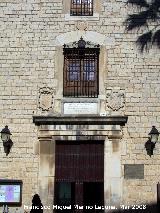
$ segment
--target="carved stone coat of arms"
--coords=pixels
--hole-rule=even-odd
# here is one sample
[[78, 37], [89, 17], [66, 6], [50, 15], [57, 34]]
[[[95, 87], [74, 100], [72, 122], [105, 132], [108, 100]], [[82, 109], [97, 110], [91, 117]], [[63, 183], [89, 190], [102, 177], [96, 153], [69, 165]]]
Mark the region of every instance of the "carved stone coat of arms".
[[51, 107], [52, 109], [53, 101], [53, 89], [48, 87], [42, 87], [44, 88], [40, 88], [39, 93], [40, 94], [39, 97], [39, 108], [43, 110], [44, 111], [48, 111]]
[[125, 100], [124, 93], [121, 91], [112, 91], [112, 92], [107, 94], [106, 99], [106, 107], [110, 108], [114, 111], [118, 111], [120, 108], [124, 107]]

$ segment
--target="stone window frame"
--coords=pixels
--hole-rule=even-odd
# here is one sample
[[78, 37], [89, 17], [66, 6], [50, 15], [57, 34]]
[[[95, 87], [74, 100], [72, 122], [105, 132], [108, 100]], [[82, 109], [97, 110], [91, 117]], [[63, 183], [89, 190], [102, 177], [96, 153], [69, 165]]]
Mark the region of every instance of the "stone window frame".
[[[55, 99], [62, 101], [68, 99], [72, 99], [77, 100], [77, 98], [65, 97], [63, 95], [63, 80], [62, 82], [63, 76], [63, 71], [64, 59], [63, 50], [63, 46], [57, 46], [56, 48], [55, 69], [55, 77], [57, 80], [57, 91], [55, 97]], [[105, 90], [104, 79], [106, 79], [107, 74], [106, 69], [107, 71], [107, 62], [106, 57], [107, 59], [107, 54], [105, 46], [101, 45], [103, 46], [100, 46], [99, 63], [99, 92], [98, 99], [104, 98]], [[88, 98], [81, 98], [80, 96], [79, 100], [88, 100]], [[98, 98], [93, 98], [94, 100]], [[103, 64], [103, 66], [100, 65]]]
[[[64, 113], [64, 109], [63, 107], [65, 102], [75, 102], [84, 103], [93, 103], [97, 102], [97, 114], [99, 114], [105, 111], [106, 92], [105, 83], [106, 78], [107, 80], [108, 72], [107, 66], [108, 62], [108, 50], [107, 52], [108, 47], [107, 45], [108, 41], [106, 36], [102, 34], [92, 31], [72, 31], [62, 34], [61, 34], [56, 37], [55, 54], [55, 76], [54, 76], [56, 80], [56, 92], [54, 97], [55, 101], [55, 105], [56, 111], [54, 112], [58, 114], [62, 114]], [[67, 97], [67, 98], [63, 97], [63, 66], [64, 62], [63, 47], [64, 44], [70, 44], [78, 41], [82, 37], [86, 42], [90, 42], [94, 44], [99, 44], [100, 46], [99, 63], [99, 94], [97, 98], [89, 98], [91, 99], [81, 97], [77, 99], [78, 98], [72, 98]], [[112, 45], [115, 43], [111, 44]]]
[[66, 21], [76, 21], [83, 20], [81, 21], [86, 20], [91, 20], [98, 21], [99, 19], [99, 15], [102, 10], [102, 0], [94, 0], [93, 5], [93, 15], [91, 16], [74, 16], [70, 15], [70, 3], [67, 2], [70, 0], [63, 0], [63, 12], [65, 20]]

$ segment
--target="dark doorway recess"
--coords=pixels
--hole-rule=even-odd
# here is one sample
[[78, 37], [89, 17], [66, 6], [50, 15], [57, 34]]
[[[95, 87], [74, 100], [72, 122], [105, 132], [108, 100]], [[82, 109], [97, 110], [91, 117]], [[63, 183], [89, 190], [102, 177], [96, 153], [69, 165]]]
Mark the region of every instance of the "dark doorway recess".
[[[95, 212], [100, 213], [100, 210], [96, 210], [95, 208], [95, 204], [98, 208], [98, 206], [103, 206], [104, 204], [104, 198], [103, 194], [104, 190], [104, 186], [103, 182], [84, 182], [83, 185], [83, 194], [84, 202], [84, 206], [94, 206], [94, 209], [88, 210], [90, 209], [85, 209], [84, 212]], [[101, 212], [103, 212], [102, 210]]]
[[[95, 205], [104, 206], [104, 142], [102, 141], [56, 141], [55, 160], [55, 200], [54, 205], [67, 206], [72, 205], [72, 210], [67, 210], [62, 212], [101, 212], [95, 209]], [[78, 208], [83, 207], [83, 209], [76, 210], [77, 206]], [[92, 209], [87, 209], [88, 206], [92, 206]]]

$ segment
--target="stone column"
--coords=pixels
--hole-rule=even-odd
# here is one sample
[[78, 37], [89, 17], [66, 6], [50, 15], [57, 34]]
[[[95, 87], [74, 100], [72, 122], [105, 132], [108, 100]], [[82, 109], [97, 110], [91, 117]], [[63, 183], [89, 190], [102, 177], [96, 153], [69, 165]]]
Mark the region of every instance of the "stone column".
[[[109, 140], [107, 137], [104, 144], [104, 204], [106, 208], [111, 206], [119, 208], [120, 203], [121, 199], [122, 189], [121, 170], [120, 151], [120, 141], [119, 139], [115, 139]], [[108, 212], [107, 208], [104, 212]]]
[[53, 209], [52, 207], [54, 199], [54, 187], [55, 161], [55, 143], [52, 139], [48, 140], [49, 139], [44, 139], [40, 141], [40, 162], [39, 181], [39, 193], [43, 204], [46, 209], [44, 209], [44, 213], [53, 213]]

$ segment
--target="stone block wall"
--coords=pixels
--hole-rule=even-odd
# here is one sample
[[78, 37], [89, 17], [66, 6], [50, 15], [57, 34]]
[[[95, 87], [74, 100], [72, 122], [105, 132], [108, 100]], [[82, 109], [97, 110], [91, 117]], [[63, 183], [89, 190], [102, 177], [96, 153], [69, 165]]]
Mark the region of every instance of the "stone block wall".
[[[105, 60], [106, 66], [101, 65], [105, 73], [105, 78], [103, 83], [105, 87], [103, 91], [115, 89], [125, 91], [125, 106], [117, 110], [109, 112], [111, 115], [120, 114], [128, 115], [128, 122], [123, 129], [123, 136], [122, 140], [123, 148], [121, 155], [122, 169], [124, 164], [144, 164], [144, 179], [140, 180], [123, 180], [123, 203], [142, 203], [156, 201], [156, 185], [159, 180], [160, 174], [160, 145], [157, 144], [152, 157], [147, 156], [144, 145], [153, 124], [160, 130], [160, 73], [159, 50], [154, 47], [147, 53], [142, 54], [138, 52], [135, 42], [138, 34], [134, 31], [129, 33], [125, 32], [124, 21], [128, 13], [132, 11], [131, 6], [127, 6], [125, 0], [103, 0], [99, 1], [99, 6], [94, 17], [90, 18], [82, 18], [74, 19], [67, 16], [67, 12], [65, 8], [66, 1], [58, 0], [13, 0], [1, 0], [0, 3], [0, 104], [0, 124], [1, 130], [7, 124], [12, 133], [12, 138], [14, 145], [8, 157], [4, 155], [2, 143], [0, 143], [0, 178], [23, 179], [23, 203], [27, 205], [31, 204], [31, 198], [34, 193], [38, 192], [39, 159], [38, 134], [37, 128], [33, 123], [32, 116], [43, 111], [39, 109], [39, 92], [40, 88], [47, 87], [57, 90], [62, 83], [58, 78], [57, 61], [57, 37], [68, 32], [80, 31], [87, 32], [97, 32], [105, 36], [106, 40], [102, 45], [105, 51]], [[59, 112], [60, 102], [60, 97], [55, 93], [55, 100], [53, 106], [55, 112]], [[106, 93], [104, 93], [102, 98], [105, 104]], [[48, 114], [48, 110], [44, 113]]]

